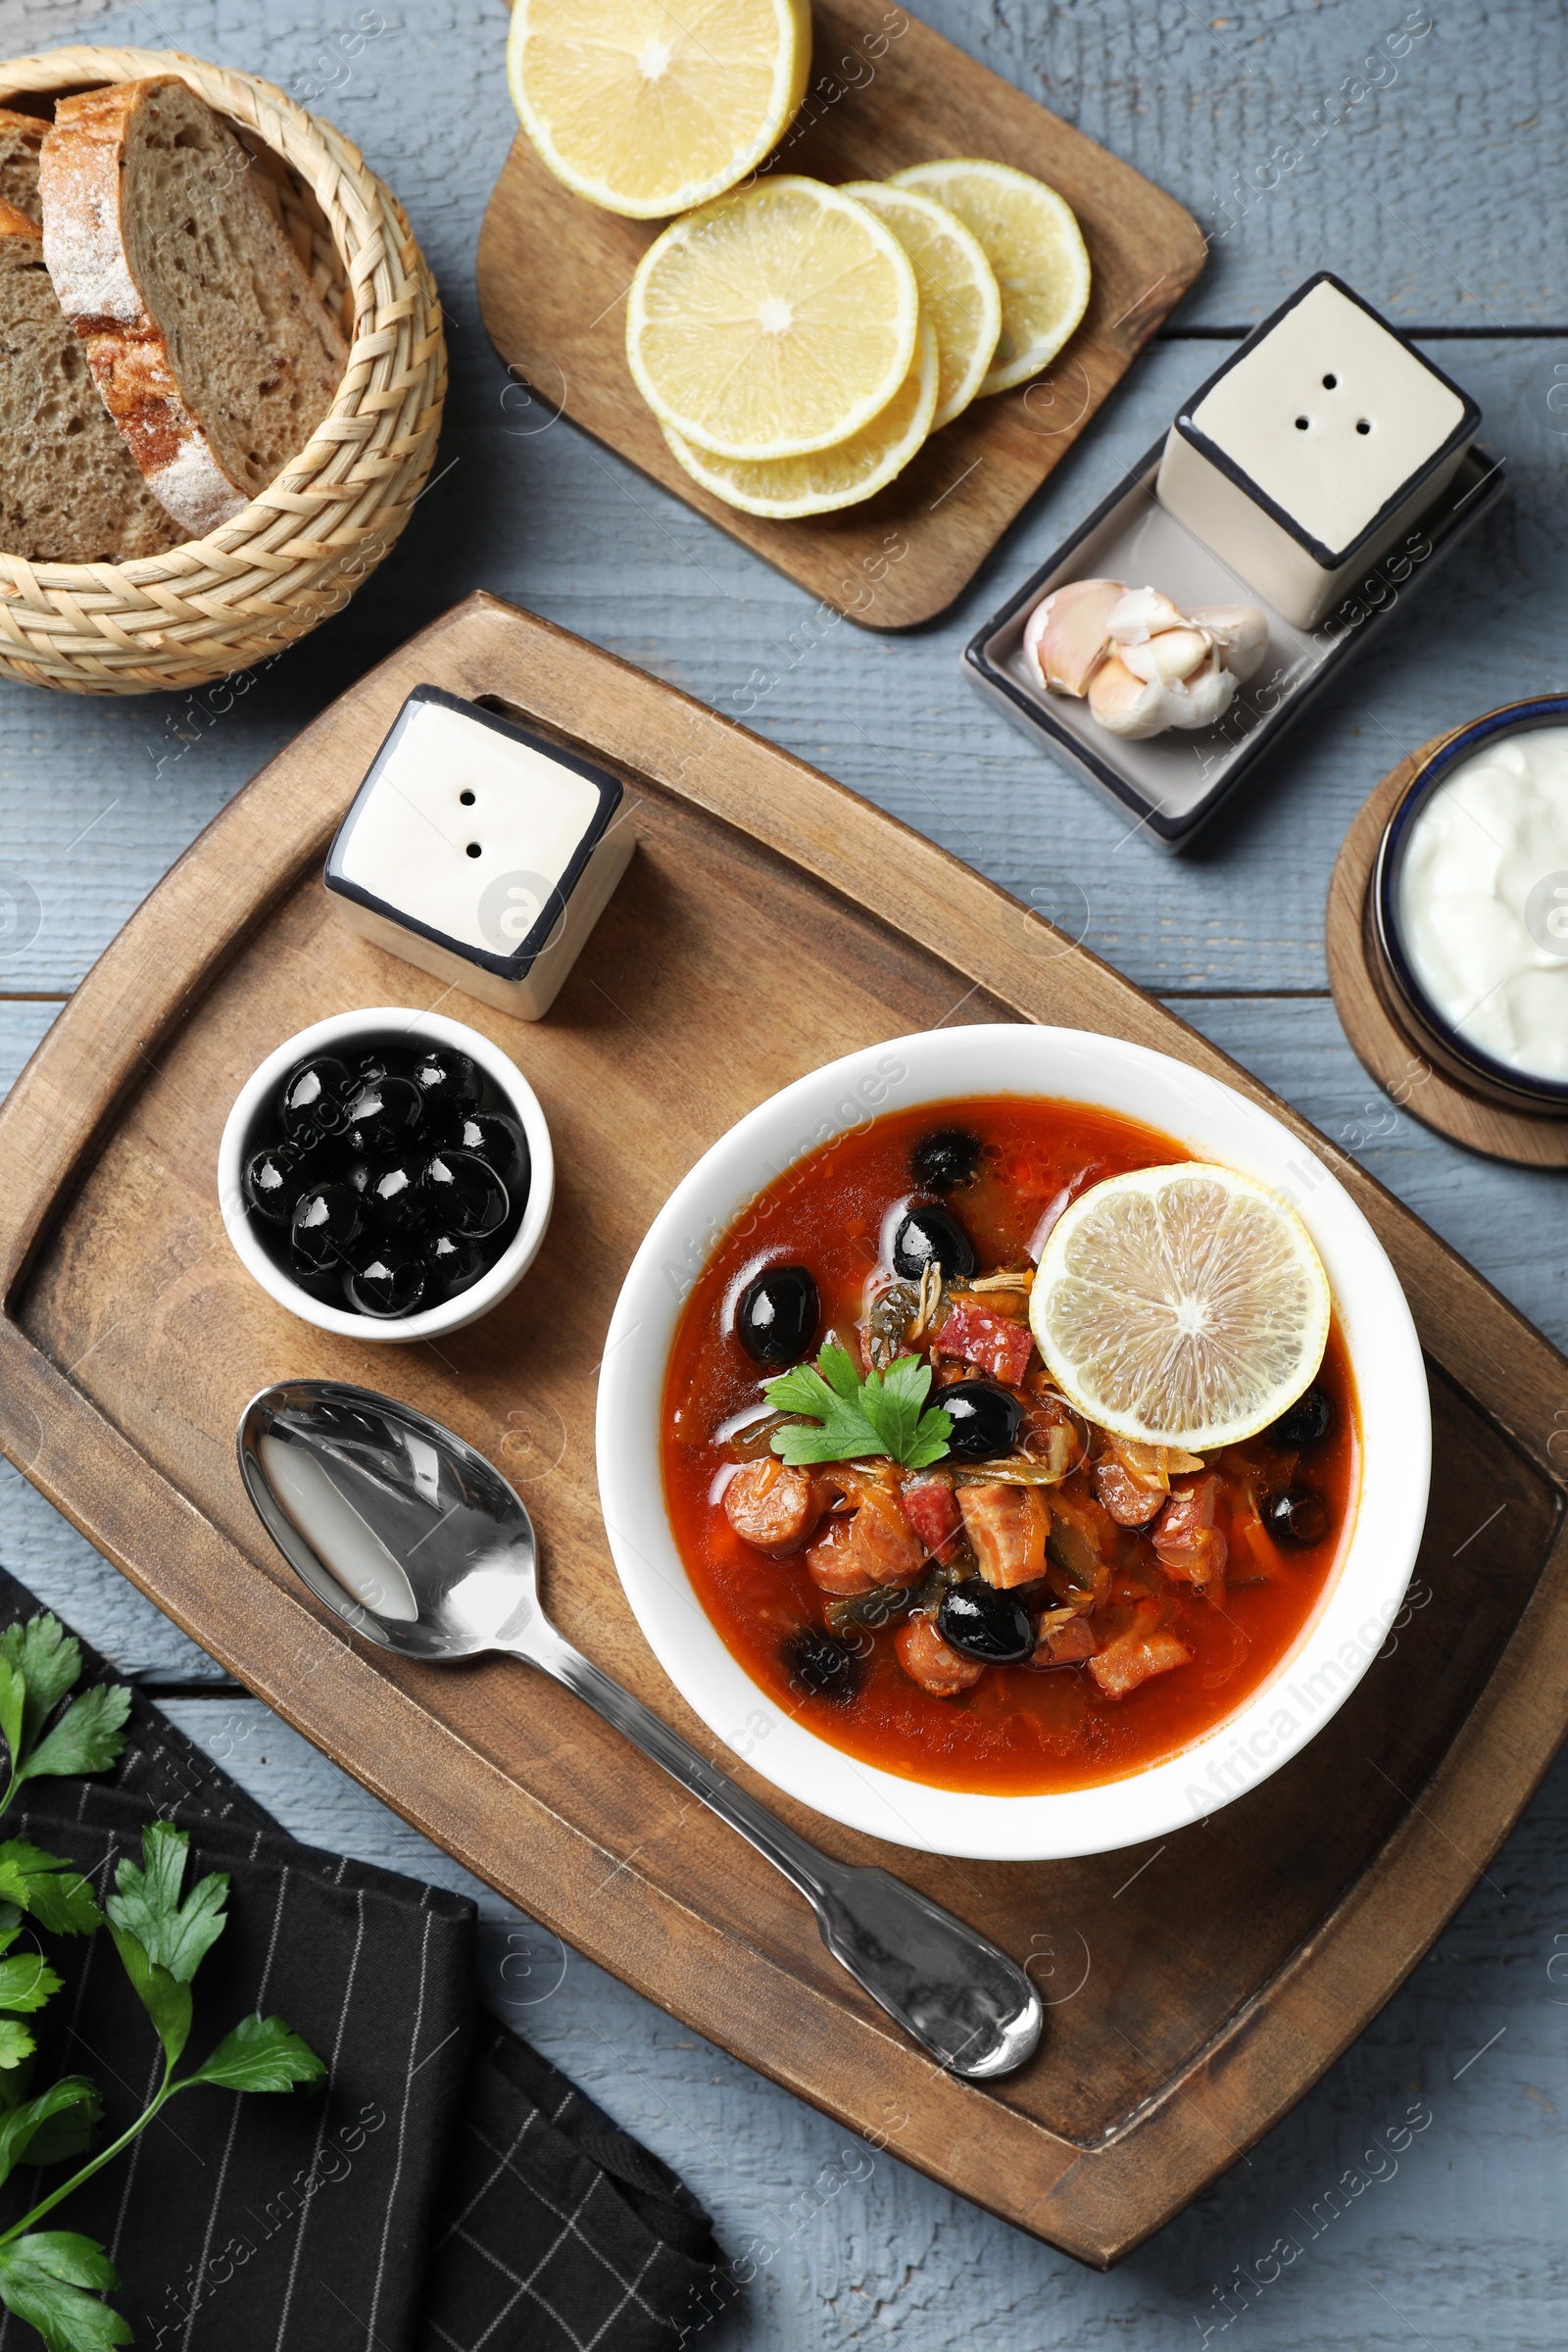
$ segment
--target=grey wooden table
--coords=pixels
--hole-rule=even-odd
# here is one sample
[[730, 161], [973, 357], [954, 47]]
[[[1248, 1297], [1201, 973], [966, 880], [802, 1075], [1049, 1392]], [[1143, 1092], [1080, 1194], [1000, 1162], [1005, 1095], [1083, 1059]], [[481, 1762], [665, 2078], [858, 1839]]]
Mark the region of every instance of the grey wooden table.
[[[513, 132], [499, 0], [397, 0], [333, 16], [334, 0], [162, 0], [109, 8], [0, 0], [0, 54], [83, 35], [179, 47], [266, 74], [339, 122], [397, 189], [442, 282], [454, 384], [440, 472], [393, 560], [349, 609], [220, 714], [203, 696], [98, 704], [0, 686], [0, 868], [36, 896], [37, 917], [0, 937], [0, 1086], [7, 1084], [114, 931], [226, 797], [352, 677], [467, 589], [486, 586], [621, 654], [789, 745], [1054, 915], [1258, 1073], [1408, 1201], [1561, 1345], [1568, 1340], [1562, 1180], [1471, 1159], [1395, 1110], [1355, 1064], [1328, 999], [1321, 937], [1328, 874], [1353, 809], [1403, 750], [1496, 702], [1568, 684], [1568, 17], [1555, 0], [916, 0], [916, 13], [1176, 193], [1211, 233], [1210, 266], [1190, 303], [943, 624], [898, 640], [821, 624], [805, 597], [614, 459], [510, 389], [478, 323], [472, 257], [482, 208]], [[1559, 1765], [1461, 1916], [1380, 2019], [1286, 2124], [1110, 2278], [1096, 2277], [873, 2152], [649, 2006], [481, 1890], [489, 1992], [523, 2033], [686, 2175], [756, 2279], [701, 2334], [710, 2349], [903, 2343], [924, 2352], [969, 2337], [1002, 2351], [1204, 2343], [1235, 2328], [1259, 2352], [1336, 2345], [1557, 2347], [1563, 2341], [1562, 2123], [1568, 2088], [1568, 1765]], [[1173, 864], [975, 702], [956, 666], [962, 641], [1152, 440], [1225, 346], [1320, 266], [1330, 266], [1432, 348], [1486, 408], [1485, 442], [1508, 455], [1512, 492], [1462, 558], [1255, 783], [1200, 855]], [[289, 1827], [310, 1840], [463, 1886], [465, 1876], [240, 1691], [131, 1591], [8, 1468], [0, 1467], [0, 1558], [150, 1690]], [[1332, 2223], [1324, 2192], [1417, 2097], [1433, 2121]], [[1268, 2252], [1288, 2232], [1304, 2250], [1283, 2273]], [[356, 26], [369, 35], [350, 61], [333, 35]]]

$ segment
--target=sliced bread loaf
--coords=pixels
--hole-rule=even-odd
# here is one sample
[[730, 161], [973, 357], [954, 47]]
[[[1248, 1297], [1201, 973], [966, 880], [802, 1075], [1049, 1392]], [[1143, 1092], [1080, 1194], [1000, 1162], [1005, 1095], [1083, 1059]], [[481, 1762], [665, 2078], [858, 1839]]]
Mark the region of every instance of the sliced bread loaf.
[[0, 201], [0, 550], [35, 562], [103, 562], [157, 555], [185, 536], [152, 493], [102, 404], [79, 340], [62, 313], [45, 267], [39, 225], [12, 205]]
[[43, 120], [0, 107], [0, 199], [36, 222], [39, 218], [39, 152], [49, 124]]
[[346, 366], [347, 348], [256, 183], [247, 152], [215, 113], [178, 76], [165, 75], [89, 91], [62, 100], [42, 148], [41, 184], [44, 251], [60, 303], [80, 335], [103, 400], [156, 496], [191, 535], [202, 535], [232, 517], [297, 455], [329, 408]]

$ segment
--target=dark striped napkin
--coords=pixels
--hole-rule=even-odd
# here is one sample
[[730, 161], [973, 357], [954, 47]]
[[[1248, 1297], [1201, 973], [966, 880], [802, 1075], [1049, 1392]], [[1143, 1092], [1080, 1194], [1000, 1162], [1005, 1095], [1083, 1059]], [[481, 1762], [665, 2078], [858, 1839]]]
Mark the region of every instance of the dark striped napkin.
[[[32, 1781], [0, 1829], [69, 1857], [103, 1891], [121, 1855], [139, 1859], [141, 1828], [160, 1815], [192, 1834], [191, 1877], [217, 1869], [230, 1874], [229, 1925], [196, 1978], [195, 2061], [247, 2011], [281, 2014], [330, 2067], [324, 2093], [238, 2097], [204, 2087], [174, 2101], [122, 2158], [88, 2182], [49, 2223], [98, 2237], [116, 2266], [136, 2345], [177, 2352], [663, 2352], [681, 2340], [720, 2259], [707, 2216], [669, 2169], [616, 2128], [544, 2060], [476, 2008], [476, 1912], [466, 1899], [298, 1844], [139, 1693], [117, 1773], [92, 1781]], [[40, 2017], [39, 2085], [66, 2072], [89, 2073], [105, 2097], [104, 2143], [137, 2113], [158, 2081], [156, 2038], [103, 1936], [49, 1941], [67, 1987]], [[0, 2228], [47, 2194], [50, 2175], [23, 2171], [0, 2193]], [[34, 1613], [32, 1596], [0, 1570], [0, 1625]], [[37, 2336], [0, 2313], [0, 2352], [23, 2352]], [[83, 1645], [87, 1680], [109, 1679], [102, 1663]]]

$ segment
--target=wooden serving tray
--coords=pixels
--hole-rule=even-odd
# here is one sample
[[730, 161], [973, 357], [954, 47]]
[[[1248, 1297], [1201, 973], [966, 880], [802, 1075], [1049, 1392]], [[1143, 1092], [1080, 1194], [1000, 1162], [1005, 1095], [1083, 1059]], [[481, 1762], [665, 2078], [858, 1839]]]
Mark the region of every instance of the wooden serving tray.
[[[1568, 1168], [1568, 1115], [1536, 1112], [1487, 1096], [1464, 1082], [1461, 1065], [1449, 1061], [1405, 1011], [1377, 942], [1372, 895], [1380, 847], [1390, 819], [1419, 768], [1448, 737], [1436, 737], [1390, 770], [1359, 809], [1344, 841], [1332, 877], [1326, 916], [1326, 957], [1335, 1004], [1350, 1045], [1368, 1071], [1398, 1104], [1426, 1125], [1463, 1146], [1493, 1157], [1532, 1166]], [[1568, 1436], [1557, 1450], [1568, 1456]]]
[[941, 157], [977, 156], [1012, 165], [1050, 182], [1074, 208], [1091, 257], [1093, 287], [1086, 318], [1044, 377], [980, 401], [932, 439], [894, 484], [864, 505], [834, 514], [780, 522], [744, 514], [706, 493], [675, 461], [631, 377], [624, 351], [626, 292], [643, 254], [665, 223], [627, 220], [577, 198], [551, 175], [519, 133], [504, 166], [481, 228], [476, 269], [482, 317], [494, 345], [521, 385], [508, 430], [535, 433], [565, 415], [830, 606], [875, 628], [902, 628], [932, 618], [952, 603], [1203, 268], [1207, 246], [1192, 216], [1139, 173], [886, 0], [813, 0], [813, 68], [806, 102], [770, 166], [842, 185]]
[[[318, 718], [234, 800], [143, 905], [65, 1009], [0, 1113], [0, 1442], [38, 1488], [182, 1627], [310, 1739], [498, 1889], [702, 2033], [963, 2193], [1090, 2262], [1107, 2265], [1182, 2207], [1313, 2083], [1419, 1958], [1512, 1825], [1568, 1725], [1568, 1544], [1563, 1527], [1568, 1363], [1359, 1168], [1339, 1162], [1397, 1265], [1429, 1351], [1437, 1437], [1432, 1517], [1407, 1618], [1354, 1695], [1298, 1761], [1253, 1792], [1153, 1848], [1050, 1866], [961, 1864], [864, 1841], [750, 1782], [769, 1804], [838, 1855], [885, 1861], [1028, 1960], [1052, 2007], [1041, 2052], [1024, 2073], [984, 2089], [938, 2073], [825, 1955], [808, 1911], [763, 1862], [564, 1691], [506, 1660], [442, 1671], [356, 1647], [277, 1561], [239, 1485], [232, 1439], [240, 1406], [265, 1382], [318, 1374], [384, 1388], [458, 1429], [517, 1482], [541, 1533], [547, 1604], [567, 1634], [705, 1750], [714, 1742], [662, 1678], [622, 1598], [597, 1513], [593, 1421], [598, 1355], [621, 1276], [653, 1213], [697, 1155], [760, 1098], [827, 1057], [922, 1026], [1030, 1017], [1099, 1029], [1173, 1053], [1263, 1101], [1320, 1152], [1333, 1148], [1192, 1031], [977, 874], [779, 749], [544, 621], [476, 595], [403, 648]], [[459, 996], [451, 1004], [514, 1054], [541, 1097], [556, 1142], [561, 1191], [545, 1251], [520, 1288], [471, 1331], [410, 1350], [330, 1338], [287, 1315], [249, 1281], [224, 1238], [214, 1188], [218, 1138], [235, 1091], [266, 1052], [312, 1019], [363, 1004], [429, 1004], [434, 985], [344, 927], [317, 879], [324, 848], [401, 701], [420, 681], [502, 704], [623, 774], [640, 846], [617, 895], [547, 1021], [529, 1027]]]

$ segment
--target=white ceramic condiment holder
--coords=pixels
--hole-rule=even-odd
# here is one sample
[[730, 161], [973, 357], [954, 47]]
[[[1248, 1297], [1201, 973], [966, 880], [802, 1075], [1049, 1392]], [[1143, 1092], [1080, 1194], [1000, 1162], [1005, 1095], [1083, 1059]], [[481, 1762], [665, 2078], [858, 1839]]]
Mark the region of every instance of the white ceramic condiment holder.
[[372, 943], [480, 1001], [526, 1020], [546, 1013], [607, 904], [631, 856], [635, 836], [618, 812], [624, 792], [620, 780], [494, 711], [422, 684], [404, 703], [333, 842], [322, 878], [344, 918]]
[[1167, 438], [1155, 485], [1158, 502], [1285, 619], [1308, 630], [1364, 577], [1451, 479], [1479, 428], [1480, 408], [1340, 279], [1325, 271], [1309, 280], [1245, 340], [1177, 416]]

